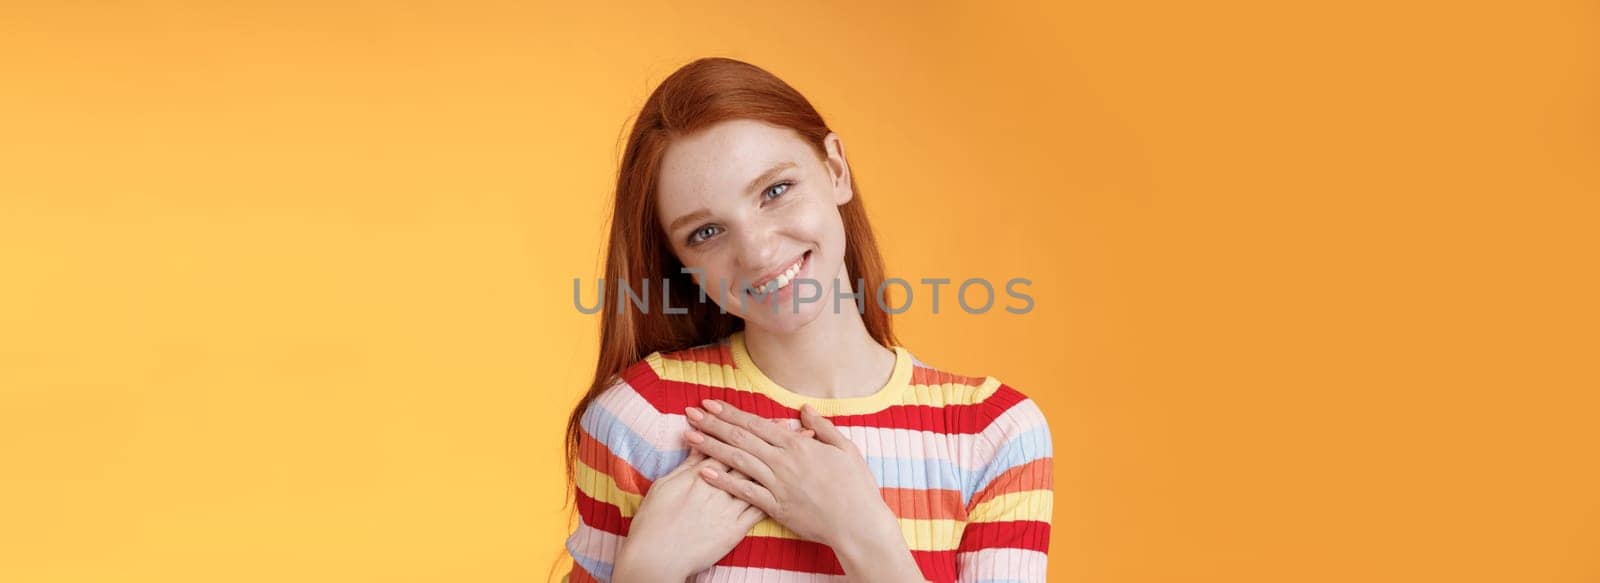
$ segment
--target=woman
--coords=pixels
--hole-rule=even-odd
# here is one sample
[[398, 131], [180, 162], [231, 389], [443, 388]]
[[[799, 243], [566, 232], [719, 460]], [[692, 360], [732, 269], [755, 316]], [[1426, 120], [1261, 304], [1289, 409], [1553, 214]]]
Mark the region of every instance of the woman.
[[878, 290], [885, 273], [841, 140], [800, 93], [759, 67], [730, 59], [708, 58], [689, 63], [668, 77], [649, 97], [635, 121], [621, 163], [603, 285], [601, 351], [593, 382], [568, 422], [568, 463], [581, 523], [566, 543], [574, 561], [570, 581], [924, 581], [1044, 581], [1052, 497], [1050, 433], [1035, 403], [995, 378], [952, 375], [917, 360], [896, 342]]

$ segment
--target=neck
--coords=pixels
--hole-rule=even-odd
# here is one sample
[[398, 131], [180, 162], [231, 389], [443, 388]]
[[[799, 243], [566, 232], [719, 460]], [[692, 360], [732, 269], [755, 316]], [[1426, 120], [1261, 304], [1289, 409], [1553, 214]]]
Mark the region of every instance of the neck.
[[744, 333], [745, 346], [756, 366], [772, 380], [786, 389], [802, 395], [821, 398], [851, 398], [871, 395], [887, 384], [896, 363], [896, 352], [879, 344], [869, 333], [861, 316], [849, 302], [842, 302], [840, 313], [834, 313], [830, 303], [815, 320], [793, 331], [775, 332], [747, 326]]

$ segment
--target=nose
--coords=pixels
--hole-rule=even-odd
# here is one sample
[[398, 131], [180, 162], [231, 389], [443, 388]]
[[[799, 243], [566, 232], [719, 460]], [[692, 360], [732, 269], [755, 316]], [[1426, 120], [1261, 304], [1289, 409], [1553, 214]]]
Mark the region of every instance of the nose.
[[742, 276], [751, 279], [759, 277], [763, 270], [772, 266], [781, 259], [778, 255], [780, 251], [775, 241], [776, 227], [764, 221], [756, 220], [747, 223], [739, 231], [736, 242], [739, 246], [738, 255]]

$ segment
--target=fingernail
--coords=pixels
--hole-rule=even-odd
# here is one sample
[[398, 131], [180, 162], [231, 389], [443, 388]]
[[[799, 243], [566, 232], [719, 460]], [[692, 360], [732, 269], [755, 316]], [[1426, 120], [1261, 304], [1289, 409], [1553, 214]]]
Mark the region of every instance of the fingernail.
[[686, 439], [692, 443], [698, 444], [703, 442], [705, 438], [702, 434], [694, 431], [690, 431], [686, 433]]
[[698, 422], [704, 418], [704, 414], [698, 408], [690, 407], [685, 410], [687, 417]]
[[722, 413], [722, 405], [717, 401], [710, 399], [706, 399], [702, 402], [705, 408], [713, 413]]
[[709, 479], [715, 479], [718, 474], [714, 469], [710, 468], [703, 468], [699, 471], [702, 475]]
[[814, 414], [814, 412], [809, 404], [803, 404], [802, 409], [802, 413]]

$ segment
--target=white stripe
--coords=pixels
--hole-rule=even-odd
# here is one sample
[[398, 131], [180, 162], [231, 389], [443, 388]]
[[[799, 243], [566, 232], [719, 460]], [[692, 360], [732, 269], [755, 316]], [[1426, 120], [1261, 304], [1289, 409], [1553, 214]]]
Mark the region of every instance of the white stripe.
[[567, 538], [567, 548], [571, 551], [599, 561], [613, 564], [617, 552], [624, 538], [608, 532], [595, 528], [580, 521], [578, 528]]
[[[934, 459], [945, 461], [966, 470], [975, 471], [982, 470], [995, 454], [995, 448], [1001, 444], [992, 441], [998, 437], [1019, 435], [1046, 422], [1030, 400], [1013, 405], [1013, 410], [1001, 415], [985, 432], [976, 434], [947, 434], [934, 431], [862, 426], [843, 426], [838, 429], [868, 456], [880, 456], [919, 460]], [[657, 420], [660, 430], [643, 435], [653, 447], [664, 454], [681, 456], [689, 447], [682, 434], [691, 427], [685, 415], [667, 414]], [[620, 396], [612, 401], [631, 410], [640, 406], [651, 407], [642, 397], [628, 390], [629, 396]], [[793, 431], [801, 427], [798, 418], [784, 421]], [[1031, 410], [1016, 411], [1020, 406]]]
[[995, 418], [991, 424], [981, 432], [975, 444], [977, 448], [973, 458], [986, 465], [1008, 441], [1024, 434], [1030, 430], [1046, 424], [1046, 419], [1042, 411], [1032, 399], [1025, 398]]
[[690, 579], [695, 583], [746, 583], [753, 582], [814, 583], [845, 583], [849, 580], [846, 576], [819, 574], [777, 569], [748, 567], [714, 566], [709, 569], [695, 574]]
[[1047, 558], [1045, 553], [1029, 549], [1005, 548], [987, 548], [975, 551], [958, 553], [956, 557], [958, 568], [958, 580], [965, 581], [997, 580], [1016, 581], [1045, 581]]

